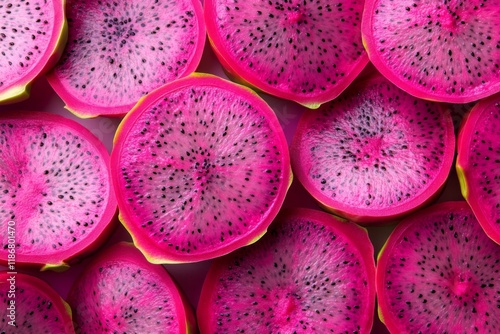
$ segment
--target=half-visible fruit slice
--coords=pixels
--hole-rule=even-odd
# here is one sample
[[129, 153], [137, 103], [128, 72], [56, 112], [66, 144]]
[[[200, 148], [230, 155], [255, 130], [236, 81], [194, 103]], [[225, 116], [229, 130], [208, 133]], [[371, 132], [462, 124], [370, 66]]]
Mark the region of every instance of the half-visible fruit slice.
[[286, 139], [276, 116], [272, 110], [259, 96], [249, 89], [213, 76], [197, 74], [162, 87], [143, 98], [125, 118], [118, 129], [112, 154], [112, 172], [115, 183], [121, 220], [132, 236], [137, 247], [143, 251], [150, 261], [157, 263], [201, 261], [228, 253], [258, 239], [265, 231], [280, 209], [291, 180], [291, 170]]
[[149, 263], [140, 252], [131, 244], [123, 242], [112, 246], [100, 254], [87, 266], [82, 274], [73, 285], [69, 294], [68, 301], [74, 311], [75, 328], [80, 333], [164, 333], [181, 334], [194, 333], [195, 325], [194, 314], [169, 274], [162, 266]]
[[380, 317], [391, 333], [496, 333], [500, 327], [500, 280], [498, 274], [500, 259], [500, 246], [487, 237], [465, 201], [441, 203], [420, 211], [400, 223], [393, 232], [379, 255], [377, 267], [377, 294]]
[[72, 320], [72, 313], [70, 307], [58, 294], [55, 290], [44, 281], [40, 279], [26, 274], [18, 273], [12, 273], [4, 271], [0, 273], [0, 298], [2, 305], [0, 312], [0, 332], [14, 334], [43, 333], [74, 334], [75, 332]]
[[197, 311], [199, 326], [202, 333], [369, 333], [373, 322], [375, 302], [375, 278], [374, 250], [365, 230], [351, 222], [343, 222], [324, 212], [306, 209], [297, 209], [281, 214], [264, 237], [256, 243], [214, 261], [204, 282]]
[[463, 196], [467, 201], [487, 235], [495, 241], [500, 244], [500, 120], [500, 93], [487, 99], [484, 99], [474, 106], [464, 119], [460, 128], [457, 146], [458, 153], [456, 166]]
[[453, 162], [455, 143], [453, 124], [450, 114], [442, 105], [418, 99], [399, 89], [380, 75], [358, 81], [340, 97], [316, 110], [305, 112], [300, 121], [293, 139], [291, 152], [294, 171], [306, 190], [329, 211], [357, 222], [372, 223], [394, 220], [417, 209], [430, 202], [444, 186]]
[[475, 101], [500, 91], [500, 22], [500, 4], [496, 1], [479, 0], [471, 1], [463, 1], [453, 0], [449, 1], [435, 0], [422, 1], [408, 0], [366, 0], [362, 23], [363, 40], [371, 61], [380, 72], [400, 88], [417, 97], [437, 101], [455, 103], [463, 103]]
[[369, 61], [362, 44], [361, 35], [361, 17], [365, 0], [346, 0], [335, 3], [323, 0], [312, 1], [270, 1], [206, 0], [205, 5], [205, 17], [208, 35], [216, 54], [224, 67], [235, 77], [267, 93], [314, 108], [337, 97], [354, 79], [362, 70]]
[[28, 1], [18, 0], [0, 1], [0, 104], [5, 103], [16, 102], [28, 98], [31, 82], [49, 69], [56, 63], [66, 42], [67, 32], [67, 26], [65, 16], [65, 0]]
[[206, 37], [201, 4], [199, 0], [156, 0], [126, 1], [69, 0], [67, 7], [69, 34], [68, 42], [60, 62], [48, 76], [50, 84], [66, 104], [66, 108], [80, 117], [94, 117], [99, 115], [122, 116], [129, 111], [142, 96], [162, 85], [189, 74], [195, 70], [201, 58]]
[[109, 233], [117, 206], [109, 169], [109, 155], [105, 147], [91, 132], [75, 121], [48, 112], [0, 113], [0, 230], [5, 231], [1, 235], [0, 261], [5, 264], [9, 258], [9, 244], [13, 241], [15, 245], [15, 263], [22, 265], [34, 265], [43, 269], [63, 267], [96, 248]]

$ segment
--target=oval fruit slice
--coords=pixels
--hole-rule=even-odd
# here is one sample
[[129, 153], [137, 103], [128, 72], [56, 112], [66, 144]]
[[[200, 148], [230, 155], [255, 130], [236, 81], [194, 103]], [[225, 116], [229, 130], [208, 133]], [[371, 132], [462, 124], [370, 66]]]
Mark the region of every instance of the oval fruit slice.
[[454, 1], [430, 0], [426, 1], [404, 0], [395, 1], [389, 0], [367, 0], [363, 14], [362, 27], [363, 40], [370, 60], [381, 73], [401, 89], [417, 97], [434, 101], [457, 103], [467, 103], [489, 96], [500, 91], [500, 26], [499, 22], [500, 8], [498, 2], [482, 0], [474, 1]]

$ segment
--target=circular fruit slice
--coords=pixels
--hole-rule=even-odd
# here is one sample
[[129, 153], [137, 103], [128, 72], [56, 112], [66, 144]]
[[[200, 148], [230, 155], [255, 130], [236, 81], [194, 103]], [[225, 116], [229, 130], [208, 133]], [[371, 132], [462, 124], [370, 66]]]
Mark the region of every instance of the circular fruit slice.
[[0, 5], [0, 104], [19, 101], [28, 98], [31, 82], [55, 64], [61, 55], [61, 50], [66, 42], [67, 29], [64, 4], [64, 0], [49, 0], [43, 1], [1, 0]]
[[65, 267], [71, 261], [95, 249], [108, 234], [113, 224], [110, 224], [116, 213], [117, 206], [109, 169], [109, 155], [103, 144], [89, 131], [81, 125], [69, 119], [46, 112], [26, 112], [22, 113], [1, 113], [0, 118], [0, 229], [5, 232], [1, 234], [0, 262], [6, 263], [10, 258], [10, 245], [15, 245], [15, 264], [29, 264], [42, 267], [42, 269]]
[[121, 220], [132, 236], [137, 247], [143, 251], [150, 261], [156, 263], [200, 261], [222, 255], [255, 241], [263, 234], [281, 207], [291, 180], [291, 173], [287, 143], [277, 118], [270, 107], [256, 94], [248, 89], [213, 76], [197, 74], [165, 86], [151, 93], [137, 104], [121, 123], [118, 129], [112, 154], [112, 171], [115, 183]]
[[201, 4], [199, 0], [157, 0], [125, 1], [69, 0], [67, 6], [69, 38], [61, 60], [48, 77], [50, 84], [66, 104], [66, 108], [80, 117], [86, 118], [101, 115], [122, 116], [130, 110], [140, 97], [162, 85], [189, 74], [195, 70], [201, 58], [206, 37]]
[[348, 0], [336, 3], [320, 0], [314, 2], [298, 1], [270, 1], [206, 0], [205, 5], [205, 17], [208, 35], [216, 54], [223, 65], [230, 73], [245, 82], [267, 93], [286, 99], [292, 100], [311, 108], [316, 108], [321, 104], [337, 97], [354, 79], [362, 70], [369, 61], [362, 44], [361, 35], [361, 17], [365, 0]]
[[69, 294], [68, 301], [74, 311], [75, 327], [79, 333], [179, 333], [193, 333], [195, 328], [195, 319], [191, 309], [164, 267], [149, 263], [140, 252], [131, 244], [123, 242], [110, 247], [93, 260], [73, 285]]
[[294, 171], [306, 190], [328, 210], [354, 221], [363, 223], [382, 222], [396, 219], [426, 204], [436, 196], [444, 185], [453, 162], [455, 139], [452, 120], [448, 111], [439, 104], [418, 99], [402, 91], [378, 74], [358, 82], [340, 97], [316, 110], [305, 112], [300, 121], [293, 139], [291, 152]]
[[500, 244], [500, 178], [497, 174], [500, 170], [500, 135], [499, 131], [500, 125], [500, 93], [476, 104], [462, 122], [457, 143], [458, 154], [456, 166], [463, 196], [468, 202], [479, 222], [488, 236]]
[[484, 0], [470, 1], [452, 1], [432, 0], [426, 1], [404, 0], [399, 1], [385, 0], [367, 0], [362, 22], [363, 41], [371, 61], [380, 72], [400, 88], [417, 97], [441, 102], [462, 103], [475, 101], [500, 91], [500, 22], [500, 7], [497, 2]]
[[500, 280], [496, 269], [500, 261], [500, 247], [487, 237], [465, 201], [440, 203], [419, 212], [401, 222], [391, 234], [378, 259], [376, 280], [379, 315], [391, 333], [495, 333], [500, 326], [499, 289]]
[[52, 287], [42, 280], [38, 278], [25, 274], [19, 273], [14, 274], [4, 271], [0, 273], [0, 300], [3, 301], [0, 313], [1, 318], [0, 329], [0, 333], [17, 333], [21, 334], [32, 333], [51, 333], [72, 334], [76, 333], [73, 326], [71, 309]]
[[282, 214], [270, 228], [268, 233], [256, 243], [214, 261], [204, 282], [197, 311], [199, 325], [201, 333], [369, 333], [372, 326], [375, 303], [375, 275], [374, 250], [365, 230], [353, 223], [343, 222], [324, 212], [305, 209], [297, 209]]

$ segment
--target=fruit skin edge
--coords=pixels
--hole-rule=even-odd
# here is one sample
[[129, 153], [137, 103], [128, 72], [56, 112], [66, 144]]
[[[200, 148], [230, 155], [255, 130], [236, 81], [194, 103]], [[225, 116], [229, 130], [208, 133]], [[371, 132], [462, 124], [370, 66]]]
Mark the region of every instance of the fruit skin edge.
[[62, 55], [64, 49], [68, 38], [68, 26], [66, 16], [65, 14], [66, 0], [61, 0], [62, 9], [61, 7], [59, 11], [56, 10], [55, 14], [61, 14], [62, 23], [58, 33], [58, 38], [54, 44], [55, 46], [48, 58], [46, 64], [36, 73], [32, 74], [30, 79], [22, 78], [22, 79], [27, 81], [20, 83], [8, 89], [0, 94], [0, 106], [2, 105], [15, 103], [23, 101], [29, 98], [32, 83], [39, 77], [40, 77], [50, 70], [59, 60]]
[[[148, 239], [140, 238], [132, 232], [136, 229], [119, 210], [118, 219], [131, 237], [133, 243], [143, 254], [149, 262], [156, 264], [180, 264], [193, 263], [213, 259], [228, 254], [234, 250], [254, 243], [260, 239], [267, 231], [267, 227], [258, 232], [250, 239], [243, 243], [241, 241], [249, 238], [239, 239], [222, 247], [216, 251], [211, 251], [200, 254], [196, 256], [181, 256], [177, 259], [177, 255], [167, 253], [162, 249], [158, 247]], [[124, 130], [126, 121], [133, 117], [134, 111], [141, 107], [145, 100], [151, 99], [150, 105], [161, 98], [161, 93], [167, 85], [171, 90], [175, 90], [179, 86], [184, 86], [184, 82], [193, 78], [197, 78], [218, 81], [222, 83], [230, 84], [255, 98], [259, 104], [263, 103], [273, 112], [272, 116], [276, 118], [276, 125], [282, 132], [282, 128], [273, 109], [269, 106], [267, 102], [254, 91], [250, 87], [230, 81], [218, 76], [208, 73], [194, 72], [189, 75], [159, 87], [141, 98], [131, 110], [127, 113], [119, 124], [113, 138], [113, 150], [111, 156], [112, 161], [117, 159], [121, 152], [121, 148], [115, 149], [122, 133], [128, 131], [128, 129]], [[283, 194], [278, 200], [281, 204], [273, 208], [264, 220], [269, 220], [269, 216], [276, 216], [283, 205], [286, 195], [293, 181], [293, 174], [290, 162], [289, 153], [286, 157], [289, 165], [289, 175], [287, 184]], [[282, 141], [288, 147], [286, 139], [283, 132]], [[208, 83], [207, 86], [218, 86], [218, 83]], [[154, 247], [155, 251], [148, 251], [149, 245]], [[114, 182], [116, 188], [115, 192], [119, 192], [118, 185]], [[267, 225], [270, 225], [274, 219], [271, 219]], [[113, 167], [111, 173], [114, 174]], [[239, 245], [234, 249], [234, 245]]]

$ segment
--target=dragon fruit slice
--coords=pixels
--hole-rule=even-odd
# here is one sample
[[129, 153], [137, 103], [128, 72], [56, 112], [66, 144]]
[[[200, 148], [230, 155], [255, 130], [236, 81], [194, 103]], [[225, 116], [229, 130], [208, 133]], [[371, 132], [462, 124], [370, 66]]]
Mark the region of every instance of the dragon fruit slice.
[[66, 104], [66, 108], [80, 117], [94, 117], [99, 115], [122, 116], [131, 109], [141, 96], [166, 83], [187, 75], [195, 70], [201, 58], [206, 37], [201, 4], [199, 0], [154, 0], [132, 1], [69, 0], [67, 6], [69, 33], [68, 42], [60, 62], [48, 76], [50, 84]]
[[418, 99], [402, 91], [379, 74], [359, 81], [342, 96], [318, 109], [304, 113], [299, 123], [292, 142], [291, 154], [294, 171], [306, 190], [328, 210], [354, 221], [364, 223], [374, 223], [394, 220], [425, 205], [438, 195], [446, 181], [453, 162], [455, 143], [453, 124], [450, 114], [442, 105]]
[[118, 129], [112, 154], [112, 173], [116, 188], [121, 221], [130, 233], [137, 247], [154, 263], [187, 262], [201, 261], [222, 255], [255, 241], [263, 234], [281, 207], [291, 180], [291, 171], [286, 139], [276, 116], [268, 105], [256, 94], [249, 89], [210, 75], [196, 74], [162, 87], [143, 98], [124, 119]]
[[0, 104], [15, 102], [28, 98], [31, 82], [53, 66], [60, 57], [62, 49], [66, 42], [67, 32], [64, 5], [64, 0], [25, 1], [21, 0], [1, 0], [0, 8]]
[[463, 196], [468, 202], [479, 222], [488, 236], [500, 244], [500, 178], [497, 173], [500, 169], [500, 134], [498, 130], [500, 126], [500, 93], [478, 102], [466, 116], [461, 125], [457, 145], [458, 154], [456, 166]]
[[109, 155], [103, 144], [88, 130], [74, 121], [46, 112], [20, 112], [16, 113], [1, 113], [0, 118], [0, 231], [14, 231], [13, 235], [1, 233], [0, 263], [8, 263], [10, 239], [15, 241], [15, 263], [21, 265], [32, 265], [46, 269], [65, 268], [71, 261], [75, 261], [98, 246], [111, 229], [117, 206], [109, 169]]
[[18, 273], [13, 274], [9, 272], [4, 271], [0, 273], [0, 300], [3, 300], [1, 311], [0, 333], [20, 334], [37, 333], [75, 334], [72, 319], [72, 313], [70, 307], [58, 294], [53, 288], [44, 281], [38, 278], [26, 274]]
[[378, 257], [376, 278], [379, 315], [391, 333], [497, 333], [500, 326], [500, 298], [498, 268], [500, 261], [500, 246], [487, 237], [465, 201], [441, 203], [425, 209], [406, 219], [397, 225]]
[[140, 252], [131, 244], [122, 242], [112, 246], [101, 253], [87, 266], [82, 274], [73, 285], [69, 293], [68, 300], [74, 311], [75, 327], [79, 333], [183, 333], [194, 333], [196, 328], [194, 315], [189, 305], [164, 267], [149, 263]]
[[467, 1], [451, 0], [447, 1], [437, 0], [420, 1], [414, 0], [366, 0], [362, 23], [363, 41], [371, 61], [383, 75], [403, 90], [417, 97], [437, 101], [455, 103], [467, 103], [489, 96], [500, 91], [500, 5], [499, 1], [475, 0]]
[[369, 333], [373, 323], [375, 303], [375, 275], [374, 250], [365, 230], [351, 222], [343, 222], [324, 212], [306, 209], [297, 209], [280, 215], [264, 237], [253, 245], [241, 249], [224, 257], [214, 260], [203, 285], [197, 311], [200, 333]]
[[362, 70], [369, 61], [362, 44], [361, 35], [361, 17], [365, 0], [348, 0], [336, 3], [320, 0], [315, 2], [297, 1], [270, 1], [206, 0], [205, 5], [205, 17], [208, 35], [214, 50], [222, 64], [233, 76], [267, 93], [286, 99], [292, 100], [315, 109], [321, 104], [338, 96], [354, 79]]

